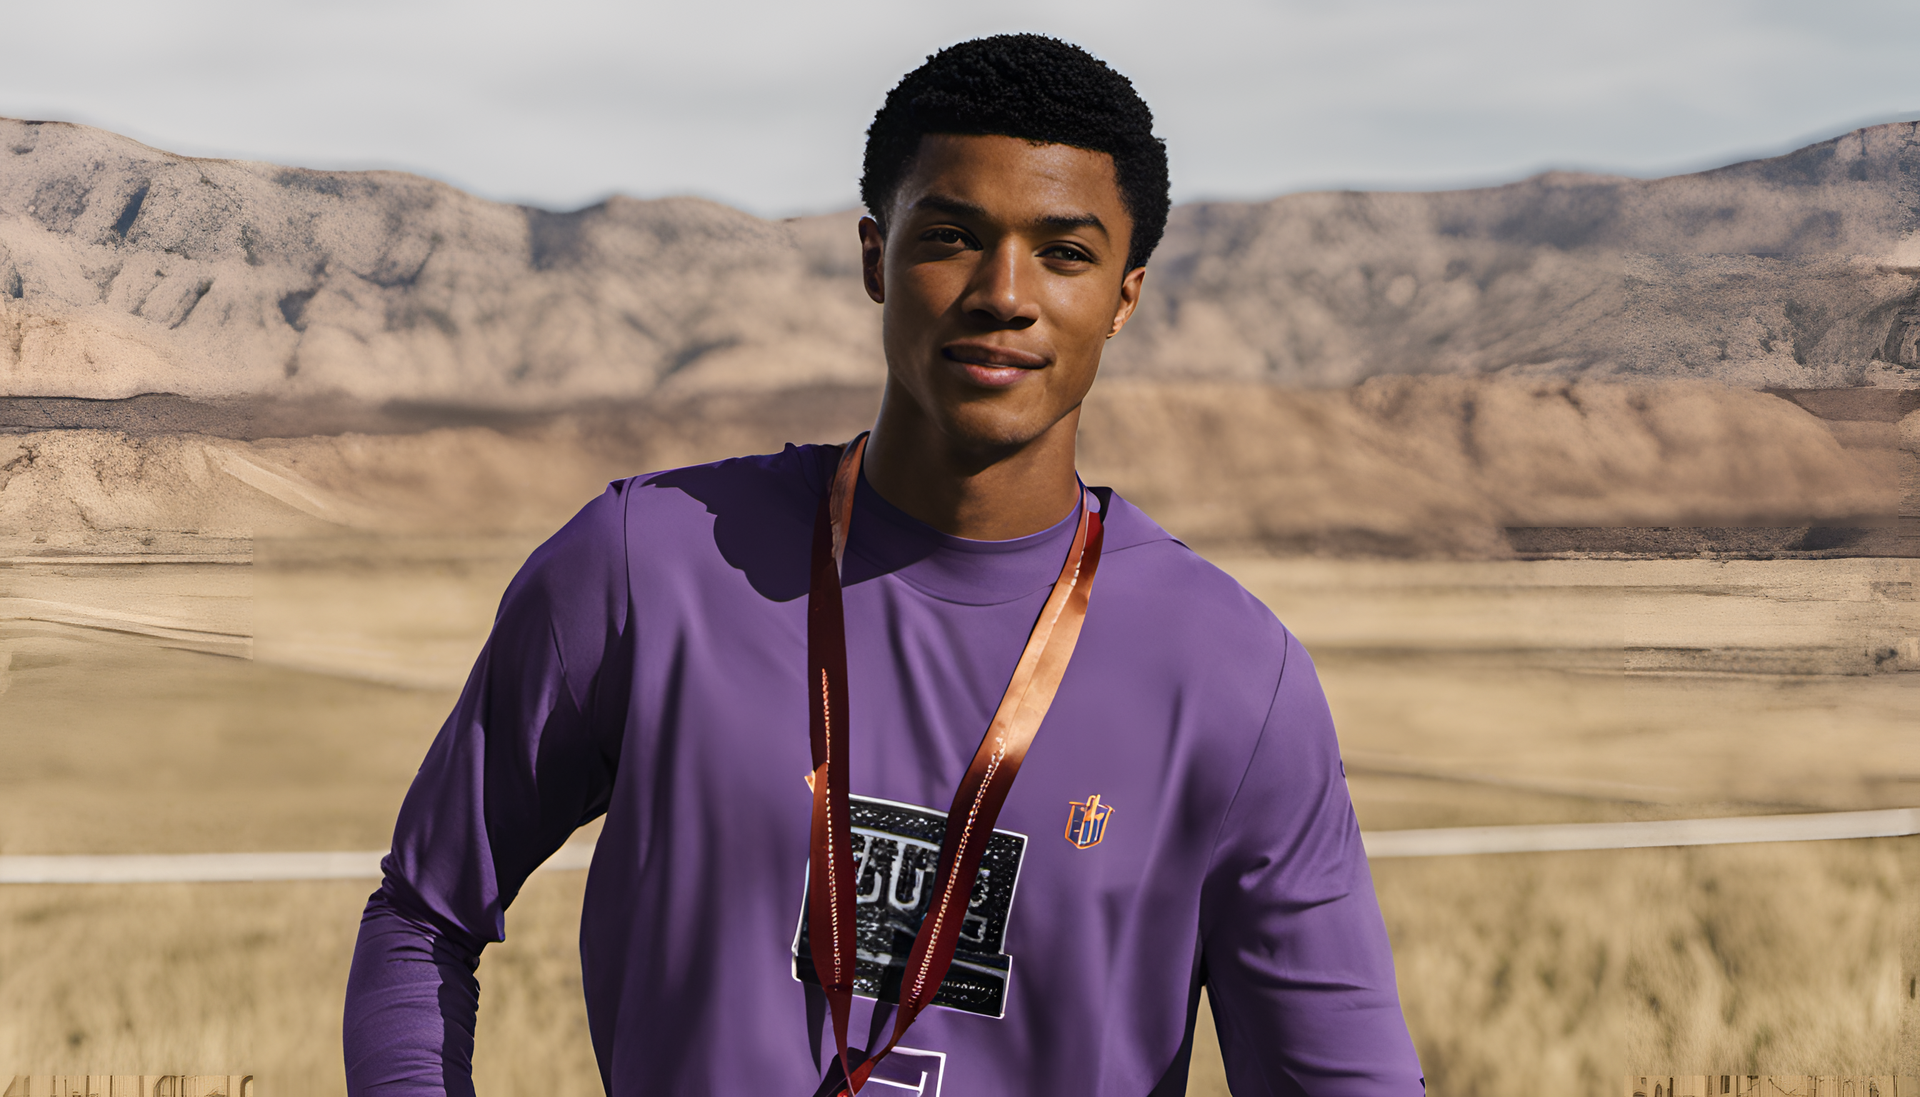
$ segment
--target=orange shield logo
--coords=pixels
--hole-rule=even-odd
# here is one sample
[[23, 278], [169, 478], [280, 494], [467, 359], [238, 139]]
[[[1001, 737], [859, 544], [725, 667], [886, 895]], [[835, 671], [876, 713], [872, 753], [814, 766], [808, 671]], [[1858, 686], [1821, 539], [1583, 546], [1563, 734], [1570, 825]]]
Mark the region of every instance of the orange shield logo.
[[1103, 837], [1105, 827], [1114, 809], [1109, 805], [1102, 804], [1099, 794], [1093, 794], [1084, 802], [1071, 802], [1069, 817], [1065, 833], [1066, 839], [1078, 849], [1087, 849], [1099, 844]]

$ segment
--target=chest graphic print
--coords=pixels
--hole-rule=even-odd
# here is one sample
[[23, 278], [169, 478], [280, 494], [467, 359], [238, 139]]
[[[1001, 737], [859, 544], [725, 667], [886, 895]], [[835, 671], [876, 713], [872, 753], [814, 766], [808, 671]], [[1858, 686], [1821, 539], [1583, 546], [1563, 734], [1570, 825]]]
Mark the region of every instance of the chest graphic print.
[[[941, 844], [947, 828], [947, 814], [926, 808], [852, 795], [849, 800], [856, 882], [856, 956], [854, 992], [860, 996], [896, 1004], [914, 940], [933, 897]], [[952, 965], [932, 1001], [937, 1005], [991, 1017], [1003, 1017], [1012, 959], [1004, 951], [1007, 925], [1027, 840], [1025, 835], [996, 829], [989, 838], [974, 884]], [[793, 946], [793, 974], [797, 980], [817, 985], [803, 895], [799, 927]]]

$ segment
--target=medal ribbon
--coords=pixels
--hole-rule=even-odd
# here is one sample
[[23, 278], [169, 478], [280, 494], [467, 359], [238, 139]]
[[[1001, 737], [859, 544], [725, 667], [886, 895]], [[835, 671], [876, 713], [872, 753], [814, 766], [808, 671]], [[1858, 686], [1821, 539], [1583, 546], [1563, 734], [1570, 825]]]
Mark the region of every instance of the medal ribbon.
[[951, 965], [983, 854], [1006, 796], [1059, 688], [1084, 622], [1102, 543], [1102, 520], [1082, 489], [1077, 528], [1063, 567], [1031, 632], [1004, 695], [951, 804], [932, 897], [907, 963], [891, 1037], [883, 1049], [849, 1070], [847, 1034], [856, 966], [855, 885], [847, 770], [847, 657], [841, 575], [866, 433], [846, 446], [816, 516], [808, 612], [813, 788], [808, 925], [813, 965], [829, 1004], [843, 1079], [842, 1097], [858, 1093], [880, 1060], [896, 1047], [913, 1021], [933, 1000]]

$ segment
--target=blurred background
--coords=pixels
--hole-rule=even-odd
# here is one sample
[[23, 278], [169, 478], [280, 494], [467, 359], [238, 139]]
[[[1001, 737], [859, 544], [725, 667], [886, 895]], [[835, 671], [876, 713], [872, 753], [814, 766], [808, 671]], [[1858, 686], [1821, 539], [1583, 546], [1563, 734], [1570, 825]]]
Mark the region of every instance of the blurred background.
[[55, 5], [7, 1], [8, 46], [0, 93], [7, 115], [93, 124], [173, 152], [330, 169], [392, 168], [425, 174], [486, 198], [567, 210], [618, 193], [642, 197], [696, 194], [766, 217], [825, 212], [852, 206], [865, 129], [889, 87], [928, 54], [961, 38], [1019, 30], [1053, 34], [1084, 45], [1130, 76], [1150, 104], [1169, 143], [1176, 200], [1259, 199], [1312, 188], [1421, 189], [1509, 182], [1549, 167], [1659, 176], [1784, 151], [1870, 123], [1911, 119], [1920, 95], [1905, 64], [1920, 14], [1899, 0], [1843, 0], [1823, 5], [1724, 0], [1677, 4], [1630, 0], [1604, 6], [1449, 0], [1197, 0], [1176, 10], [1142, 0], [884, 4], [879, 2], [659, 4], [563, 0], [537, 6], [493, 0], [315, 0], [303, 3], [190, 0], [164, 6], [91, 0]]
[[[876, 312], [857, 285], [856, 182], [864, 129], [890, 85], [935, 48], [978, 34], [1031, 29], [1079, 41], [1136, 81], [1170, 145], [1177, 206], [1136, 321], [1114, 343], [1082, 425], [1082, 464], [1260, 595], [1314, 652], [1339, 725], [1356, 809], [1367, 831], [1920, 807], [1920, 621], [1911, 566], [1920, 549], [1920, 103], [1908, 57], [1920, 14], [1911, 4], [1134, 3], [707, 5], [360, 3], [0, 4], [0, 673], [0, 855], [377, 849], [521, 559], [610, 478], [801, 441], [845, 439], [871, 421], [883, 375]], [[1920, 1074], [1920, 838], [1375, 861], [1410, 1025], [1434, 1094], [1617, 1093], [1641, 1076]], [[250, 1072], [269, 1093], [341, 1093], [338, 1010], [365, 880], [266, 884], [0, 885], [0, 1074]], [[477, 1070], [482, 1092], [594, 1092], [575, 945], [583, 872], [537, 874], [485, 959]], [[1191, 1091], [1225, 1093], [1206, 1024]]]

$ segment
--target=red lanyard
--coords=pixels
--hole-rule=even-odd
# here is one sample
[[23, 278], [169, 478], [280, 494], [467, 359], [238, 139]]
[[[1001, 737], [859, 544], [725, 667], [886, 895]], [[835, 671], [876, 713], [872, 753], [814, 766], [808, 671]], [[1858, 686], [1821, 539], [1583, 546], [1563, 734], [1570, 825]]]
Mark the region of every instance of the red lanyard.
[[885, 1047], [849, 1072], [847, 1034], [856, 967], [855, 866], [849, 842], [851, 832], [847, 767], [847, 653], [840, 577], [866, 434], [846, 446], [816, 516], [808, 613], [809, 680], [817, 686], [811, 721], [814, 801], [812, 819], [808, 924], [813, 964], [830, 1007], [846, 1095], [857, 1093], [879, 1061], [895, 1048], [916, 1017], [932, 1001], [951, 965], [979, 866], [998, 815], [1028, 749], [1055, 696], [1080, 634], [1101, 549], [1102, 521], [1083, 490], [1076, 533], [1062, 570], [1031, 632], [999, 706], [953, 798], [930, 903], [916, 936], [902, 982], [892, 1035]]

